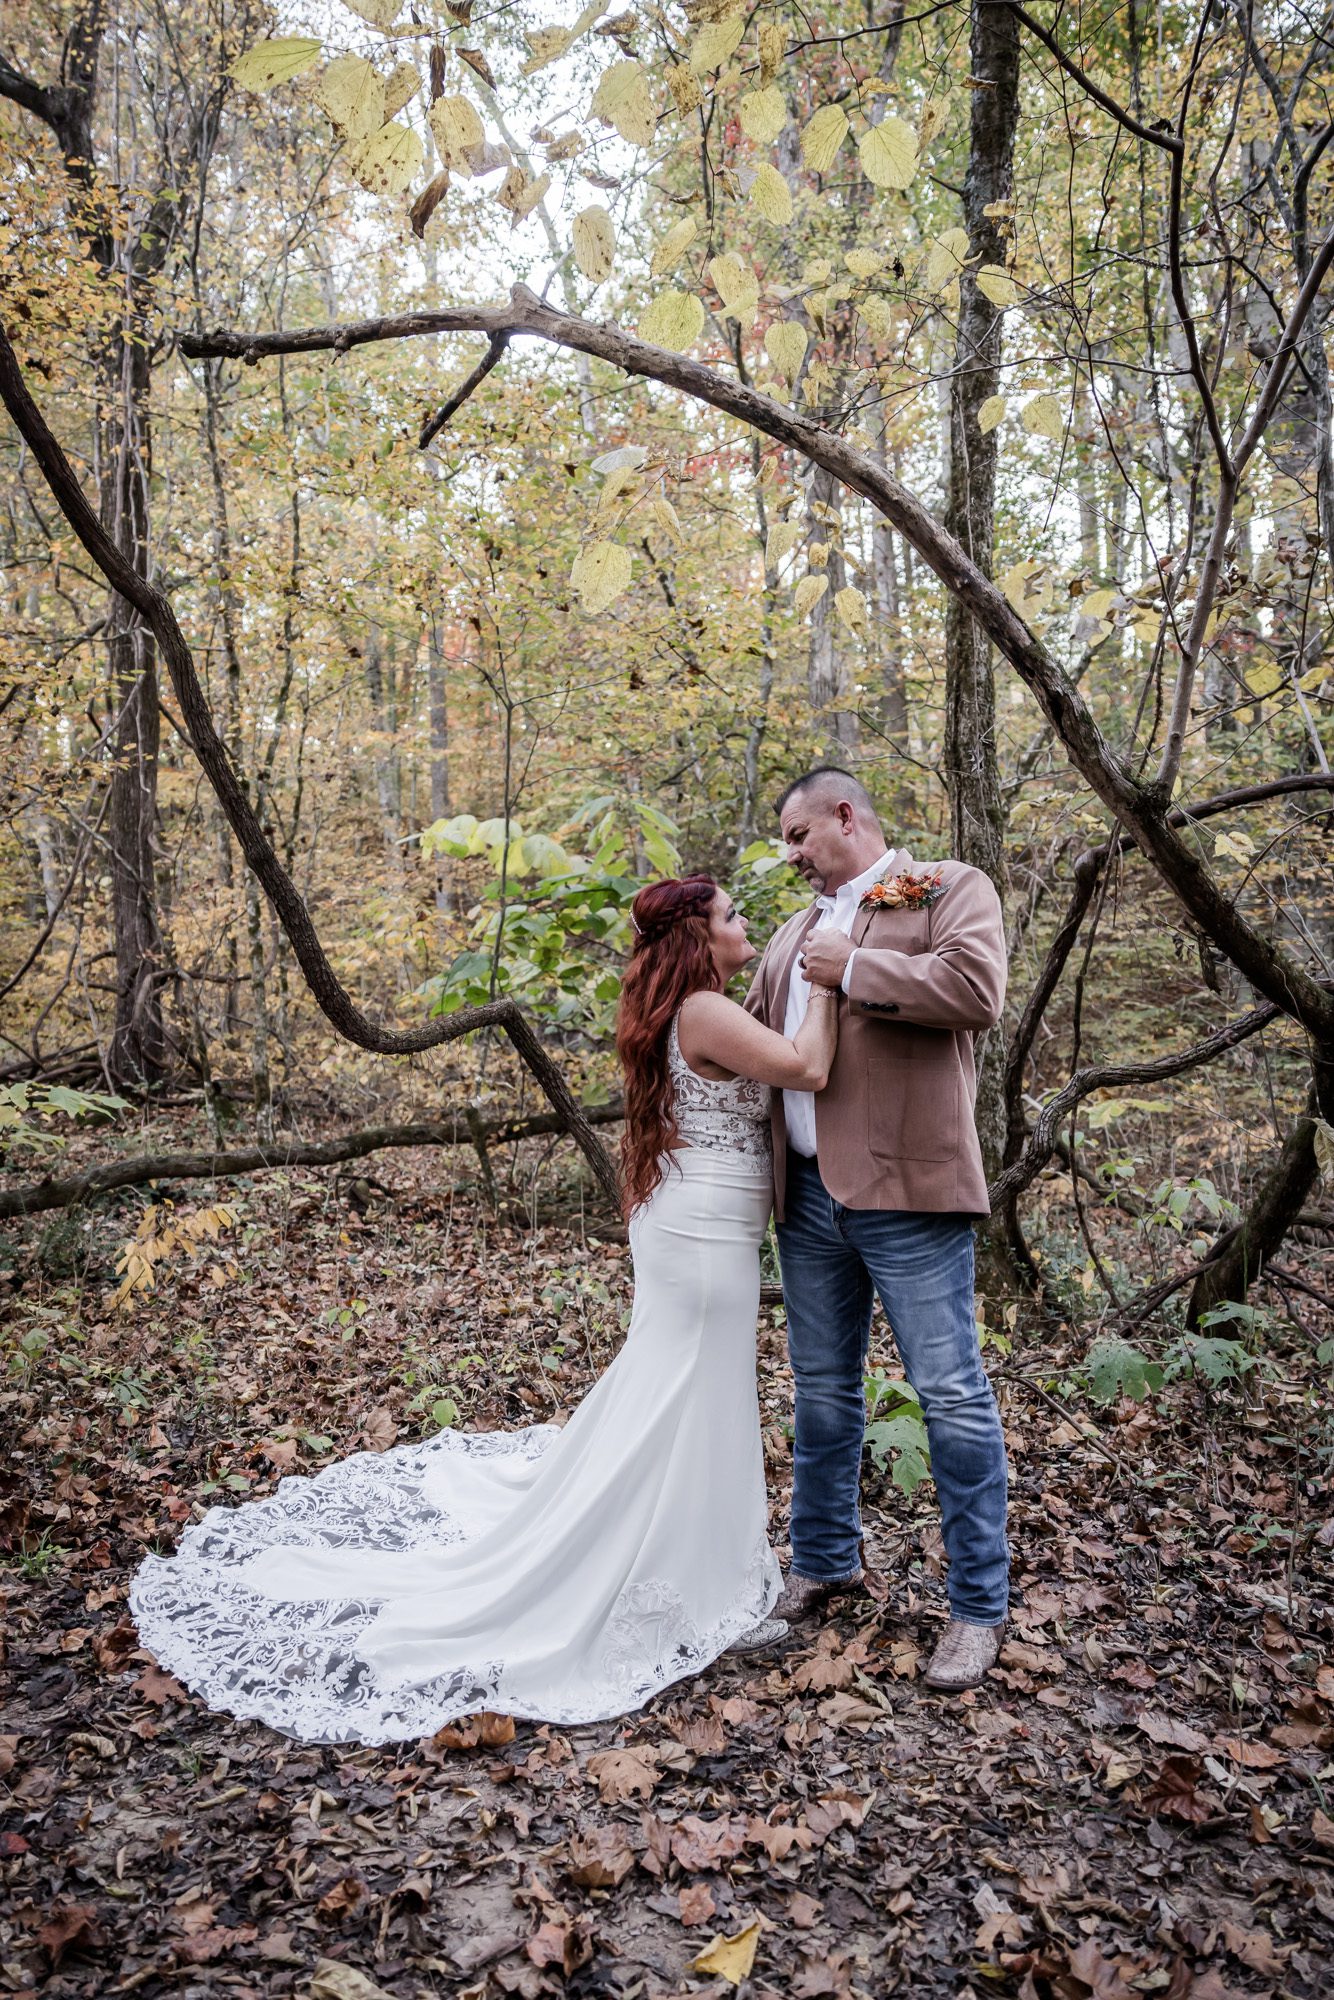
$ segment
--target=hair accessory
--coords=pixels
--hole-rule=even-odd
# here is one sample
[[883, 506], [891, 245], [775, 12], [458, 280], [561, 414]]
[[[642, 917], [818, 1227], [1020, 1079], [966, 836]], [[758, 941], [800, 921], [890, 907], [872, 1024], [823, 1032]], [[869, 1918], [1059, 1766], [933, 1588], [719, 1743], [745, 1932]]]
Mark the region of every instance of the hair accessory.
[[629, 913], [629, 922], [636, 936], [644, 936], [642, 929], [631, 910]]

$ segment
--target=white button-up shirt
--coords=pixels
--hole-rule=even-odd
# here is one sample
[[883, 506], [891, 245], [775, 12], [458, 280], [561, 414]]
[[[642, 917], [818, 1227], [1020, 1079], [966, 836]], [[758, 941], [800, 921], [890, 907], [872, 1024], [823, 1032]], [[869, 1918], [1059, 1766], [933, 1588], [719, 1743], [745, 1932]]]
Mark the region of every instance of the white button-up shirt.
[[[850, 936], [862, 896], [892, 865], [896, 850], [887, 850], [871, 866], [839, 888], [832, 896], [823, 893], [816, 900], [819, 922]], [[814, 1093], [785, 1089], [783, 1097], [787, 1136], [793, 1149], [808, 1158], [815, 1158], [817, 1149]], [[786, 1002], [784, 1033], [790, 1040], [796, 1035], [806, 1017], [811, 987], [801, 966], [799, 952], [792, 969]], [[849, 990], [849, 981], [856, 952], [851, 953], [841, 982], [845, 993]]]

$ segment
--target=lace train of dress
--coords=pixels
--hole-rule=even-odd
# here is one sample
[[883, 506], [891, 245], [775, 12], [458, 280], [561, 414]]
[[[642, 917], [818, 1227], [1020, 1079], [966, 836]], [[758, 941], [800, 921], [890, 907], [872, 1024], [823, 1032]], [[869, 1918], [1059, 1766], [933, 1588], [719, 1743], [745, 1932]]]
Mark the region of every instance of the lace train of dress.
[[673, 1155], [664, 1180], [630, 1224], [637, 1290], [625, 1345], [564, 1426], [472, 1435], [446, 1432], [427, 1442], [351, 1457], [309, 1478], [285, 1478], [270, 1499], [214, 1510], [186, 1531], [173, 1558], [146, 1558], [131, 1586], [131, 1609], [145, 1647], [214, 1709], [262, 1721], [302, 1741], [390, 1742], [417, 1738], [480, 1708], [566, 1724], [630, 1713], [666, 1686], [701, 1669], [770, 1610], [782, 1581], [769, 1544], [755, 1366], [759, 1253], [772, 1195], [768, 1160], [737, 1149], [688, 1148]]

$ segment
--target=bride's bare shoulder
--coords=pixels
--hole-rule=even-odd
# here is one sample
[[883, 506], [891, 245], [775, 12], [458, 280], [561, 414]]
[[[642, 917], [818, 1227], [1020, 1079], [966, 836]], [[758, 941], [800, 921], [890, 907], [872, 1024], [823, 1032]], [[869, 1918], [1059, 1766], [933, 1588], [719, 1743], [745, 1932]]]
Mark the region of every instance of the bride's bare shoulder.
[[722, 992], [699, 989], [687, 997], [680, 1008], [678, 1019], [680, 1026], [697, 1025], [724, 1020], [731, 1016], [744, 1013], [744, 1009]]

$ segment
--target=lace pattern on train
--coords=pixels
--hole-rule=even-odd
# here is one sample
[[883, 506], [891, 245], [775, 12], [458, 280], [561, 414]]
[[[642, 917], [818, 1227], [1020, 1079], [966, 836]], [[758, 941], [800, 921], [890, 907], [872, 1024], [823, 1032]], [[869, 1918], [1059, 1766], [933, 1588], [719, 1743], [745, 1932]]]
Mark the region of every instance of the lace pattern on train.
[[738, 1154], [765, 1163], [771, 1158], [770, 1086], [740, 1076], [727, 1081], [708, 1080], [691, 1070], [680, 1049], [677, 1018], [673, 1017], [668, 1038], [668, 1069], [673, 1091], [673, 1105], [679, 1137], [690, 1148]]
[[425, 1499], [423, 1484], [448, 1451], [536, 1460], [560, 1432], [549, 1424], [510, 1433], [469, 1435], [447, 1432], [420, 1444], [352, 1456], [309, 1478], [289, 1475], [271, 1497], [234, 1509], [214, 1508], [186, 1531], [172, 1559], [147, 1558], [134, 1579], [129, 1605], [144, 1646], [213, 1710], [264, 1723], [301, 1741], [377, 1745], [429, 1736], [447, 1723], [483, 1709], [570, 1725], [631, 1713], [668, 1685], [701, 1670], [766, 1613], [782, 1581], [768, 1543], [759, 1544], [728, 1616], [708, 1631], [698, 1628], [673, 1585], [665, 1581], [638, 1581], [618, 1598], [607, 1620], [597, 1679], [583, 1678], [575, 1700], [564, 1687], [517, 1701], [507, 1694], [504, 1658], [483, 1659], [415, 1686], [384, 1689], [356, 1647], [379, 1607], [373, 1598], [280, 1603], [247, 1588], [236, 1572], [252, 1557], [271, 1546], [409, 1550], [443, 1548], [467, 1538], [468, 1523]]

